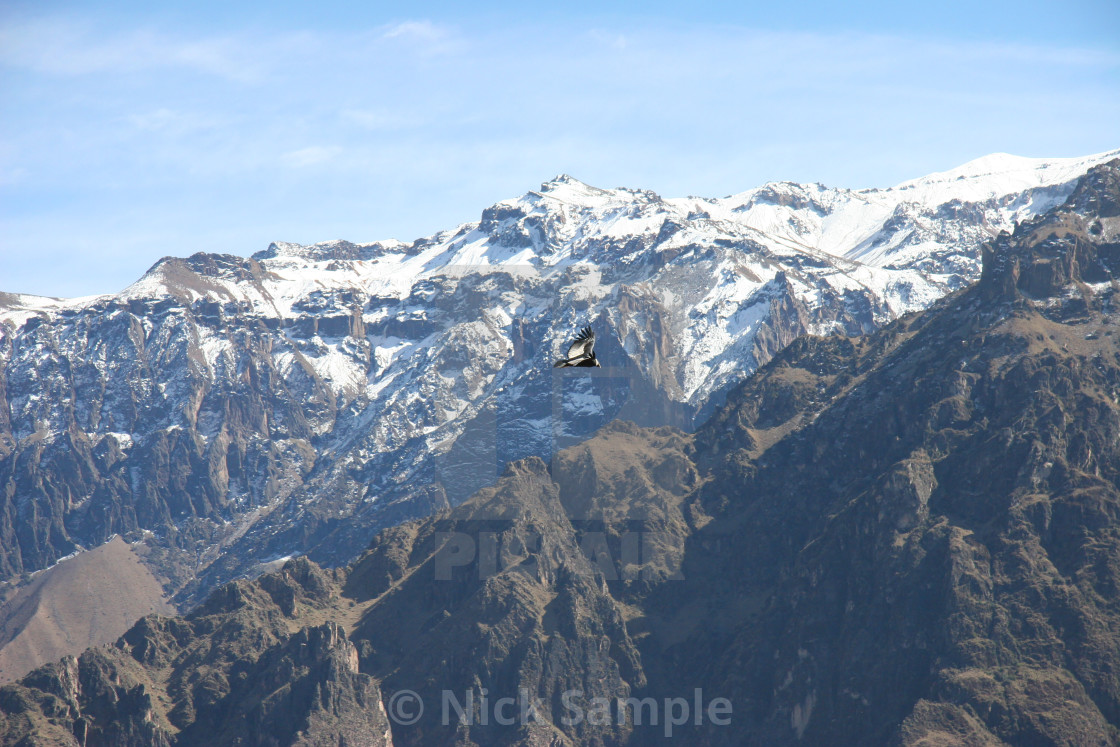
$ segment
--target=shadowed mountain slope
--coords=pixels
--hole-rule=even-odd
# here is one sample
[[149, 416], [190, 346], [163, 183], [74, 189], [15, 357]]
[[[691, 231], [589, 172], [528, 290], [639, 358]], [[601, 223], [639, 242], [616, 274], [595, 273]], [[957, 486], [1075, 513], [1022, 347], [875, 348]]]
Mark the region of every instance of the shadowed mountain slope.
[[[658, 651], [682, 678], [738, 695], [737, 707], [753, 715], [754, 743], [916, 743], [1108, 744], [1116, 741], [1120, 714], [1120, 351], [1113, 306], [1120, 263], [1120, 192], [1116, 162], [1089, 175], [1066, 206], [999, 238], [987, 249], [984, 279], [977, 285], [863, 339], [803, 339], [790, 346], [737, 393], [697, 436], [697, 453], [712, 464], [713, 479], [698, 495], [698, 506], [716, 519], [688, 540], [685, 577], [720, 578], [726, 582], [699, 590], [694, 584], [665, 585], [650, 609], [700, 608], [695, 617], [708, 621], [682, 642]], [[719, 657], [697, 656], [697, 651], [722, 651]], [[769, 447], [774, 432], [791, 431]], [[713, 742], [737, 743], [715, 733]]]

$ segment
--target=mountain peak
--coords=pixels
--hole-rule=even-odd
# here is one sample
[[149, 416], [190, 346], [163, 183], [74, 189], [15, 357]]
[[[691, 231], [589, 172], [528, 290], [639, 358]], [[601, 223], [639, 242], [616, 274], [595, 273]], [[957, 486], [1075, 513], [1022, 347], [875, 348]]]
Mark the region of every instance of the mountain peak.
[[566, 173], [562, 173], [541, 184], [541, 191], [547, 191], [558, 186], [569, 185], [574, 185], [586, 187], [590, 186]]
[[1104, 283], [1120, 275], [1120, 257], [1111, 243], [1097, 244], [1100, 237], [1120, 234], [1117, 218], [1120, 214], [1120, 157], [1092, 168], [1077, 184], [1070, 197], [1062, 207], [1019, 225], [1012, 234], [1004, 233], [984, 248], [982, 284], [988, 292], [1009, 299], [1024, 297], [1036, 299], [1057, 297], [1073, 283]]
[[271, 243], [267, 249], [253, 254], [253, 259], [259, 260], [287, 257], [312, 261], [345, 260], [367, 260], [378, 256], [387, 248], [398, 246], [400, 242], [391, 240], [386, 242], [376, 242], [369, 244], [356, 244], [346, 240], [336, 239], [309, 245], [279, 241]]
[[599, 205], [615, 196], [619, 190], [612, 190], [595, 187], [566, 174], [561, 174], [541, 184], [539, 191], [529, 193], [526, 197], [533, 199], [543, 195], [553, 199], [572, 204], [587, 206], [594, 206]]
[[995, 196], [1042, 186], [1073, 181], [1092, 167], [1120, 156], [1120, 149], [1088, 156], [1069, 158], [1032, 158], [1000, 153], [989, 154], [943, 172], [937, 172], [898, 184], [893, 190], [915, 193], [915, 197], [945, 201], [952, 199], [981, 200]]

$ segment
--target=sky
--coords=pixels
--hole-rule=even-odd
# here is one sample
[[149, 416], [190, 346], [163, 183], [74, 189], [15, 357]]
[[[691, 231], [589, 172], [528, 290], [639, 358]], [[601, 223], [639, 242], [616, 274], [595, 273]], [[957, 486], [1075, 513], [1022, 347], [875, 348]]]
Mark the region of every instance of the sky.
[[729, 196], [777, 179], [852, 188], [885, 187], [998, 151], [1033, 157], [1073, 157], [1120, 148], [1120, 2], [1113, 0], [828, 3], [570, 2], [562, 4], [381, 2], [348, 4], [283, 2], [72, 2], [3, 0], [0, 4], [0, 291], [66, 297], [116, 292], [136, 280], [161, 257], [205, 251], [249, 255], [275, 242], [412, 240], [477, 219], [484, 208], [564, 173], [596, 186], [648, 188], [664, 196]]

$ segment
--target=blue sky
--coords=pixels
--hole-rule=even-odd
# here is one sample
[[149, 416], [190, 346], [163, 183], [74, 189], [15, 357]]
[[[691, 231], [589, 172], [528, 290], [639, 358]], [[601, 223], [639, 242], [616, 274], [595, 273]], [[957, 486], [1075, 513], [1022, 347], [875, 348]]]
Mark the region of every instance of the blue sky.
[[284, 3], [6, 2], [0, 5], [0, 291], [72, 296], [119, 291], [162, 256], [207, 251], [249, 255], [273, 241], [412, 239], [477, 218], [483, 208], [565, 172], [594, 185], [649, 188], [667, 196], [732, 194], [771, 180], [813, 181], [844, 187], [886, 186], [997, 151], [1044, 158], [1086, 155], [1120, 147], [1120, 4], [1112, 0], [1049, 2], [849, 3], [680, 3], [550, 4], [542, 10], [529, 3], [370, 3], [362, 7]]

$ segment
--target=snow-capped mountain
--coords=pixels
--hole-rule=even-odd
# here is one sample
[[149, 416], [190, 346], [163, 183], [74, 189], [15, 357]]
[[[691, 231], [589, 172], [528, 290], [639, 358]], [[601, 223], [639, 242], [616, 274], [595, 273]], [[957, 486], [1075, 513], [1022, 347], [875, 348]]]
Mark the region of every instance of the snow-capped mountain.
[[[616, 417], [688, 427], [711, 411], [728, 389], [802, 333], [863, 333], [976, 280], [982, 242], [1063, 201], [1089, 167], [1119, 156], [1119, 151], [1078, 159], [1042, 160], [996, 155], [887, 189], [852, 190], [776, 182], [726, 198], [662, 198], [650, 191], [594, 188], [565, 175], [483, 211], [481, 219], [415, 242], [275, 244], [250, 258], [211, 254], [164, 259], [120, 294], [68, 300], [0, 294], [0, 578], [36, 569], [120, 533], [149, 547], [148, 559], [182, 600], [278, 557], [304, 553], [329, 562], [344, 562], [362, 549], [376, 529], [457, 501], [494, 480], [505, 462], [529, 455], [545, 456]], [[551, 364], [576, 328], [589, 322], [596, 330], [602, 370], [553, 369]]]
[[[676, 742], [709, 745], [1115, 745], [1120, 727], [1120, 612], [1114, 592], [1120, 580], [1120, 337], [1114, 336], [1120, 272], [1120, 158], [1088, 171], [1065, 203], [985, 245], [980, 282], [859, 338], [803, 336], [735, 389], [695, 434], [616, 421], [555, 456], [551, 469], [537, 456], [515, 461], [497, 482], [448, 511], [379, 532], [358, 562], [327, 570], [301, 556], [273, 572], [223, 585], [183, 617], [148, 614], [109, 644], [46, 657], [45, 665], [0, 691], [0, 744], [177, 745], [248, 744], [521, 746], [590, 744], [623, 747]], [[41, 575], [21, 595], [70, 566], [71, 581], [35, 597], [49, 613], [78, 612], [102, 550], [133, 555], [120, 538]], [[658, 705], [692, 701], [697, 718], [657, 718]], [[453, 693], [466, 694], [456, 720], [447, 708]], [[463, 554], [469, 536], [495, 550]], [[584, 718], [587, 707], [619, 718]], [[0, 635], [15, 616], [1, 610]]]

